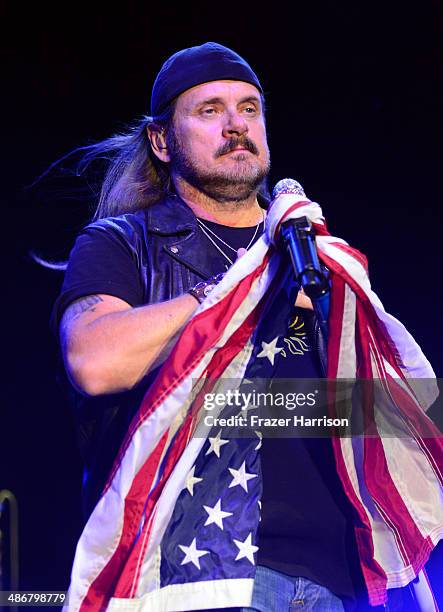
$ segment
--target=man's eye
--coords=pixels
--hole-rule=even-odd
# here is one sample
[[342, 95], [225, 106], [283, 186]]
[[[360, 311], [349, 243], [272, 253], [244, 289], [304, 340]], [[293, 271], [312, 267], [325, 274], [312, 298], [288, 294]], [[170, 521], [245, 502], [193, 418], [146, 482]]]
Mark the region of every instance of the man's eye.
[[210, 115], [214, 114], [215, 113], [215, 109], [211, 107], [212, 108], [206, 108], [202, 110], [203, 114]]
[[256, 108], [251, 106], [247, 107], [246, 106], [244, 110], [247, 114], [251, 114], [256, 113]]

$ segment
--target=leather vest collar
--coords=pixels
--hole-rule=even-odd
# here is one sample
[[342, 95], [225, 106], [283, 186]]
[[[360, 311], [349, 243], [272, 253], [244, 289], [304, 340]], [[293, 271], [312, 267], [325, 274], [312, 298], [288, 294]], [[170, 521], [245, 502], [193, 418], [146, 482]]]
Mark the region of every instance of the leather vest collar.
[[197, 225], [196, 218], [193, 212], [183, 200], [179, 196], [171, 195], [153, 204], [146, 209], [148, 230], [154, 233], [164, 235], [170, 235], [179, 234], [188, 231], [197, 230]]
[[163, 247], [163, 251], [201, 277], [208, 279], [214, 274], [214, 265], [217, 270], [217, 254], [213, 254], [213, 249], [208, 249], [207, 239], [200, 230], [196, 220], [196, 216], [186, 203], [178, 195], [171, 195], [153, 204], [146, 209], [146, 220], [148, 232], [167, 238]]

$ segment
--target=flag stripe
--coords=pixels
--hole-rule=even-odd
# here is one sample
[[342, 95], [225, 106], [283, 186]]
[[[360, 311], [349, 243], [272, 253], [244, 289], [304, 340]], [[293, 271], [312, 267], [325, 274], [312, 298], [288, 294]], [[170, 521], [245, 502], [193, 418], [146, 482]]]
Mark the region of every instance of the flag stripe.
[[[365, 424], [368, 428], [370, 435], [365, 437], [364, 445], [365, 453], [364, 474], [368, 490], [387, 523], [392, 529], [398, 543], [399, 549], [404, 558], [405, 565], [410, 565], [415, 552], [423, 547], [424, 540], [393, 481], [389, 471], [383, 445], [376, 426], [374, 411], [374, 399], [373, 394], [367, 401], [365, 413], [368, 419]], [[370, 381], [373, 375], [371, 364], [369, 336], [365, 314], [362, 304], [358, 302], [357, 306], [358, 336], [360, 348], [363, 354], [361, 361], [361, 378]], [[385, 511], [389, 507], [389, 514]], [[367, 390], [369, 385], [364, 386]]]

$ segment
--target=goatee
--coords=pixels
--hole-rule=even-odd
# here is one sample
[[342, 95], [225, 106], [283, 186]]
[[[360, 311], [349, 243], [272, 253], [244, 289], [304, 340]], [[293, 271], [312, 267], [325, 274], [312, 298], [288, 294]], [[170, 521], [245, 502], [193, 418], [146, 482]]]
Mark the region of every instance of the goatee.
[[212, 199], [221, 203], [226, 202], [239, 202], [247, 200], [257, 190], [267, 177], [270, 167], [269, 161], [264, 167], [255, 163], [251, 155], [258, 155], [258, 150], [255, 144], [247, 137], [242, 137], [230, 140], [216, 152], [215, 157], [219, 157], [228, 153], [239, 147], [247, 149], [250, 153], [239, 151], [236, 155], [237, 167], [229, 170], [208, 171], [198, 166], [190, 156], [186, 154], [174, 136], [169, 139], [168, 147], [171, 153], [171, 171], [184, 179], [191, 185]]

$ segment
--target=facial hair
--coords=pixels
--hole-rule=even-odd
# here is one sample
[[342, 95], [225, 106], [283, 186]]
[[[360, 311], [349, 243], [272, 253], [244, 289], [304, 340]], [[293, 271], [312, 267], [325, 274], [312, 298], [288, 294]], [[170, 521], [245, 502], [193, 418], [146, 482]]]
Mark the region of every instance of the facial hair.
[[[257, 164], [245, 164], [240, 167], [228, 170], [209, 171], [198, 165], [192, 157], [181, 144], [173, 129], [168, 132], [167, 146], [171, 156], [170, 168], [172, 172], [182, 177], [191, 185], [212, 199], [219, 202], [240, 202], [246, 200], [257, 190], [269, 173], [270, 167], [269, 159], [265, 167]], [[215, 158], [228, 153], [238, 147], [245, 148], [254, 155], [258, 155], [259, 151], [254, 143], [246, 136], [232, 138], [216, 151]], [[238, 162], [249, 161], [249, 154], [239, 151]]]

